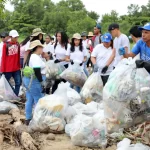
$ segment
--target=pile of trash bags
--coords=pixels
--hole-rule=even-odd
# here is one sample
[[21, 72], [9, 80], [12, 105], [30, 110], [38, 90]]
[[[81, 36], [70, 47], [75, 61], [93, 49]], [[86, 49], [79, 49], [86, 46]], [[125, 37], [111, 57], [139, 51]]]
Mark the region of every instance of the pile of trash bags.
[[54, 79], [52, 80], [57, 79], [61, 78], [59, 76], [65, 69], [65, 67], [59, 63], [54, 63], [54, 60], [50, 60], [46, 62], [46, 75], [47, 79]]
[[134, 60], [130, 59], [123, 59], [120, 63], [112, 73], [107, 83], [104, 88], [103, 93], [104, 106], [105, 110], [105, 115], [107, 122], [107, 126], [108, 132], [115, 132], [119, 130], [121, 128], [128, 128], [137, 124], [141, 123], [145, 121], [149, 121], [150, 119], [150, 76], [148, 72], [143, 68], [136, 68], [136, 66]]
[[66, 113], [69, 104], [72, 105], [80, 101], [81, 101], [80, 95], [75, 91], [68, 86], [71, 84], [67, 83], [63, 83], [59, 84], [58, 89], [56, 90], [54, 94], [46, 96], [40, 99], [37, 104], [35, 108], [33, 117], [30, 123], [29, 128], [32, 131], [50, 132], [52, 131], [59, 132], [64, 130], [65, 129], [66, 121], [65, 122]]
[[88, 103], [92, 101], [98, 102], [102, 101], [103, 97], [103, 83], [100, 75], [97, 71], [97, 73], [94, 73], [91, 75], [90, 76], [85, 83], [82, 89], [80, 94], [82, 98], [83, 103], [87, 104]]
[[60, 76], [60, 77], [64, 79], [70, 83], [76, 86], [83, 87], [84, 84], [87, 79], [87, 77], [84, 72], [83, 68], [77, 63], [73, 63], [75, 64], [69, 66]]
[[105, 146], [107, 145], [106, 132], [106, 126], [104, 116], [104, 112], [103, 110], [99, 110], [95, 115], [91, 116], [90, 116], [83, 114], [79, 114], [74, 117], [69, 124], [66, 125], [65, 130], [66, 134], [68, 134], [71, 138], [72, 143], [77, 146], [95, 147], [100, 147]]

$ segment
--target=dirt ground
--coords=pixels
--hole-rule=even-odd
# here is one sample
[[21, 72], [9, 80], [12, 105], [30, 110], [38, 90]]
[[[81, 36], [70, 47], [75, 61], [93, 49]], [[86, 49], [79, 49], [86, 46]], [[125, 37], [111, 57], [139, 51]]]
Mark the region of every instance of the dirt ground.
[[[68, 137], [64, 134], [55, 135], [55, 140], [47, 140], [47, 138], [48, 134], [35, 133], [35, 134], [32, 135], [32, 136], [36, 141], [39, 146], [39, 150], [101, 150], [99, 149], [94, 149], [90, 148], [80, 147], [73, 146], [69, 137]], [[5, 141], [3, 145], [3, 150], [24, 150], [23, 148], [19, 147], [13, 146], [13, 144], [9, 144], [9, 143]], [[113, 146], [106, 149], [107, 150], [116, 150], [116, 146]]]

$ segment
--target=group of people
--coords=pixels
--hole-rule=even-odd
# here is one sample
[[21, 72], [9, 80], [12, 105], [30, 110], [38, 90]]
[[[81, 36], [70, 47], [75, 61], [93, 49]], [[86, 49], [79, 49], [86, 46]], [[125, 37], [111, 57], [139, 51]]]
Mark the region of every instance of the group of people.
[[[46, 89], [45, 86], [46, 76], [46, 61], [53, 60], [56, 64], [58, 63], [62, 65], [66, 68], [74, 63], [78, 63], [85, 73], [88, 78], [89, 74], [88, 68], [91, 63], [91, 68], [93, 68], [93, 72], [99, 72], [102, 79], [104, 85], [106, 84], [110, 74], [122, 58], [133, 57], [139, 54], [139, 59], [149, 62], [150, 60], [150, 23], [147, 23], [144, 27], [134, 26], [132, 27], [129, 32], [134, 42], [136, 43], [130, 52], [130, 43], [129, 39], [125, 34], [121, 33], [119, 25], [114, 23], [108, 26], [108, 31], [110, 32], [103, 34], [101, 32], [101, 27], [98, 23], [94, 28], [94, 35], [93, 32], [82, 32], [81, 34], [77, 33], [74, 34], [71, 40], [70, 40], [65, 32], [59, 31], [56, 34], [55, 39], [49, 35], [43, 36], [46, 34], [39, 28], [34, 29], [31, 35], [27, 37], [24, 41], [19, 44], [18, 41], [19, 33], [15, 30], [11, 30], [9, 33], [5, 32], [1, 33], [0, 54], [0, 72], [5, 75], [6, 78], [11, 86], [10, 79], [13, 78], [15, 82], [15, 89], [12, 85], [13, 92], [18, 96], [20, 87], [22, 83], [26, 89], [26, 105], [25, 107], [26, 121], [27, 126], [32, 118], [32, 112], [33, 106], [37, 103], [40, 98], [44, 96], [44, 93], [50, 94], [50, 88]], [[53, 94], [57, 88], [60, 82], [67, 82], [62, 79], [56, 79], [52, 86], [51, 93]], [[81, 88], [71, 84], [70, 86], [80, 93]], [[144, 67], [143, 64], [138, 62], [137, 65], [139, 67]]]

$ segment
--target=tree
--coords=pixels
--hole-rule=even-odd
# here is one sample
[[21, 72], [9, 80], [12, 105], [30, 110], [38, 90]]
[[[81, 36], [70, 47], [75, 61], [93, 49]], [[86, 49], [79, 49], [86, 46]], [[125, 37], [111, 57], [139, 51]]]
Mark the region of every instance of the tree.
[[87, 13], [89, 17], [96, 21], [98, 20], [100, 16], [95, 12], [93, 11], [91, 11]]
[[128, 14], [131, 16], [139, 16], [139, 12], [140, 8], [139, 6], [135, 4], [130, 4], [132, 5], [128, 6]]

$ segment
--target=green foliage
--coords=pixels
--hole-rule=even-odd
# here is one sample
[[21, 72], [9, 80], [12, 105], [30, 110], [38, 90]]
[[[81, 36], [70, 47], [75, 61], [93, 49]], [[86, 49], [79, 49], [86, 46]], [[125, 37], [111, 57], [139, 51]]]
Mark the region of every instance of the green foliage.
[[112, 23], [119, 23], [121, 31], [127, 35], [129, 35], [129, 29], [134, 25], [142, 25], [142, 26], [147, 22], [149, 22], [150, 18], [150, 0], [149, 0], [148, 4], [144, 6], [143, 4], [141, 7], [137, 5], [133, 4], [129, 5], [128, 8], [128, 15], [126, 15], [118, 16], [118, 13], [114, 10], [113, 9], [109, 15], [108, 13], [102, 16], [101, 24], [102, 24], [103, 33], [106, 32], [108, 32], [108, 26]]
[[[93, 28], [98, 21], [100, 16], [96, 12], [92, 11], [87, 11], [82, 1], [80, 0], [62, 0], [57, 3], [53, 3], [52, 0], [10, 0], [11, 4], [14, 5], [14, 12], [10, 12], [4, 9], [4, 6], [7, 0], [0, 0], [0, 32], [4, 30], [8, 31], [12, 29], [18, 30], [21, 35], [26, 36], [30, 34], [34, 28], [39, 27], [45, 32], [50, 34], [54, 34], [58, 31], [66, 31], [71, 38], [74, 33], [80, 33], [83, 31], [93, 31]], [[110, 24], [115, 22], [120, 24], [121, 31], [129, 36], [128, 30], [134, 25], [143, 25], [150, 20], [150, 0], [149, 0], [148, 4], [141, 6], [136, 5], [132, 4], [128, 6], [128, 15], [124, 15], [120, 16], [118, 14], [115, 10], [112, 10], [111, 13], [108, 13], [101, 16], [102, 33], [108, 32], [108, 27]]]

